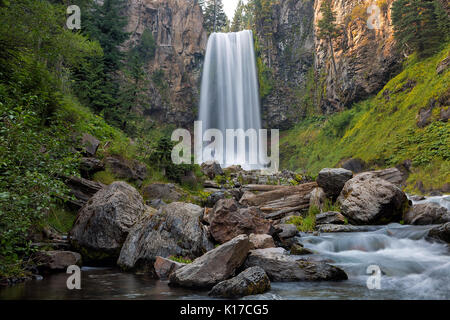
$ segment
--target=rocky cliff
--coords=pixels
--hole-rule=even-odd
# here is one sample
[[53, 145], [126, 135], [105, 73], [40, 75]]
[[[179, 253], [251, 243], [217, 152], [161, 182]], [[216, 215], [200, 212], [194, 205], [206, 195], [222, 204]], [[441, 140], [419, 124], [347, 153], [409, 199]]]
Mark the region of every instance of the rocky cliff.
[[[313, 0], [298, 1], [294, 0], [282, 0], [272, 5], [272, 32], [269, 50], [262, 50], [263, 61], [272, 70], [272, 91], [262, 100], [262, 112], [265, 126], [283, 129], [290, 127], [303, 114], [303, 110], [299, 108], [301, 104], [301, 94], [305, 86], [308, 70], [313, 66], [314, 46], [313, 19], [314, 15]], [[262, 30], [256, 30], [257, 36], [263, 39]]]
[[148, 92], [151, 107], [143, 108], [136, 107], [138, 112], [160, 123], [170, 123], [185, 127], [192, 125], [197, 113], [198, 97], [201, 64], [203, 60], [207, 37], [206, 33], [203, 28], [203, 19], [201, 9], [196, 0], [128, 0], [124, 13], [128, 18], [128, 25], [126, 29], [131, 35], [125, 46], [129, 48], [138, 41], [146, 29], [151, 31], [155, 40], [156, 46], [155, 56], [148, 64], [147, 68], [150, 80]]
[[[271, 69], [273, 76], [273, 89], [262, 101], [263, 118], [267, 127], [284, 129], [291, 126], [307, 113], [310, 104], [315, 108], [314, 112], [332, 113], [340, 110], [379, 91], [395, 73], [401, 60], [400, 56], [394, 53], [393, 31], [390, 21], [392, 0], [382, 0], [375, 2], [379, 8], [379, 29], [369, 29], [367, 22], [369, 15], [366, 11], [373, 1], [367, 0], [332, 0], [332, 8], [336, 15], [339, 34], [333, 41], [334, 56], [336, 64], [336, 75], [333, 68], [329, 46], [322, 40], [317, 37], [318, 29], [317, 25], [321, 17], [320, 7], [324, 0], [280, 0], [272, 5], [272, 32], [269, 51], [262, 50], [264, 64]], [[257, 35], [262, 38], [262, 32], [256, 30]], [[312, 93], [309, 88], [315, 88]]]
[[[328, 113], [336, 111], [355, 102], [379, 91], [393, 75], [399, 65], [401, 57], [394, 53], [394, 42], [391, 22], [391, 7], [393, 0], [380, 0], [375, 3], [379, 9], [379, 14], [375, 11], [369, 15], [368, 8], [373, 2], [369, 0], [332, 0], [333, 10], [336, 14], [336, 21], [340, 29], [339, 36], [332, 40], [337, 73], [335, 74], [332, 65], [330, 47], [322, 40], [317, 38], [317, 24], [321, 17], [320, 8], [323, 0], [316, 0], [314, 6], [315, 46], [316, 57], [315, 62], [315, 69], [324, 77], [324, 95], [321, 106], [324, 112]], [[379, 20], [378, 28], [372, 29], [368, 26], [368, 19], [370, 15]]]

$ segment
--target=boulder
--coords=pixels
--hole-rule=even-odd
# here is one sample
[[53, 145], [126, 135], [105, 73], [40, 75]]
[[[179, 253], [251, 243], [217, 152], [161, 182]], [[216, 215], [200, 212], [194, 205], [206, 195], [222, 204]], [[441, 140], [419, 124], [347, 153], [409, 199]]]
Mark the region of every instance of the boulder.
[[157, 256], [154, 264], [154, 268], [156, 276], [160, 279], [168, 279], [172, 273], [184, 266], [187, 264], [177, 262], [172, 260]]
[[329, 212], [324, 212], [316, 215], [316, 225], [321, 224], [345, 224], [346, 221], [344, 216], [340, 213], [335, 211], [327, 211]]
[[431, 202], [427, 203], [423, 203], [414, 205], [404, 216], [404, 222], [408, 224], [417, 225], [440, 224], [450, 222], [450, 212], [445, 208], [436, 203]]
[[341, 269], [323, 262], [311, 261], [301, 259], [297, 259], [293, 256], [275, 252], [270, 249], [258, 249], [251, 251], [245, 263], [245, 267], [251, 267], [258, 266], [265, 270], [271, 281], [331, 281], [344, 280], [348, 279], [346, 273]]
[[220, 243], [223, 243], [230, 240], [238, 235], [243, 234], [249, 235], [250, 233], [261, 234], [268, 234], [272, 232], [272, 227], [269, 221], [265, 219], [259, 209], [255, 207], [241, 208], [235, 199], [222, 199], [217, 202], [209, 216], [210, 230], [211, 234], [216, 241]]
[[322, 209], [326, 199], [326, 195], [323, 189], [319, 187], [317, 187], [312, 190], [310, 194], [310, 198], [309, 205], [310, 207], [314, 206], [318, 208], [318, 209]]
[[122, 269], [139, 271], [153, 273], [153, 265], [157, 256], [165, 257], [174, 256], [179, 256], [193, 259], [201, 255], [214, 247], [211, 241], [209, 241], [206, 228], [201, 224], [200, 220], [203, 214], [203, 208], [191, 203], [173, 202], [169, 204], [161, 207], [157, 212], [142, 219], [136, 225], [130, 232], [123, 246], [117, 263]]
[[408, 209], [408, 200], [404, 192], [398, 187], [384, 179], [376, 178], [370, 173], [362, 173], [347, 181], [338, 199], [341, 205], [341, 212], [352, 224], [363, 225], [386, 224], [392, 222], [397, 222], [401, 220], [404, 212]]
[[214, 179], [216, 175], [223, 175], [223, 171], [219, 163], [215, 161], [207, 161], [201, 164], [201, 171], [207, 176], [211, 179]]
[[278, 237], [283, 239], [287, 238], [291, 238], [297, 235], [298, 234], [298, 230], [296, 226], [293, 224], [279, 224], [275, 227], [277, 231], [280, 231], [277, 234]]
[[33, 254], [33, 260], [36, 264], [38, 269], [42, 272], [51, 272], [64, 271], [71, 265], [81, 265], [82, 258], [80, 254], [75, 252], [69, 251], [39, 251]]
[[350, 170], [348, 170], [341, 168], [323, 168], [319, 173], [316, 180], [318, 185], [323, 189], [327, 197], [334, 198], [338, 197], [340, 193], [346, 182], [352, 178], [353, 174]]
[[361, 173], [363, 175], [366, 177], [379, 178], [387, 181], [390, 182], [398, 187], [402, 186], [405, 180], [405, 179], [404, 175], [400, 169], [393, 167], [395, 168], [389, 168]]
[[98, 159], [93, 157], [82, 157], [80, 163], [80, 171], [82, 175], [82, 176], [90, 178], [88, 177], [92, 176], [96, 172], [104, 170], [104, 165], [101, 160]]
[[362, 160], [358, 158], [351, 158], [342, 162], [341, 167], [348, 170], [352, 171], [354, 173], [359, 173], [363, 171], [367, 166], [367, 164]]
[[449, 55], [441, 61], [439, 63], [436, 68], [436, 73], [439, 74], [444, 73], [450, 65], [450, 55]]
[[297, 243], [298, 244], [293, 244], [290, 249], [290, 254], [293, 255], [305, 255], [314, 253], [312, 251], [308, 249], [303, 247], [302, 245]]
[[250, 243], [247, 235], [240, 235], [201, 256], [191, 263], [173, 273], [170, 277], [170, 285], [180, 286], [194, 288], [211, 288], [218, 283], [227, 279], [235, 273], [236, 269], [242, 265], [246, 258], [250, 248]]
[[269, 290], [270, 290], [270, 281], [266, 273], [262, 268], [258, 267], [252, 267], [245, 270], [235, 277], [221, 282], [214, 286], [209, 293], [210, 296], [225, 298], [237, 298], [250, 295], [261, 294]]
[[450, 222], [447, 222], [447, 223], [437, 226], [431, 229], [428, 233], [428, 238], [441, 241], [448, 243], [450, 243]]
[[146, 165], [138, 161], [134, 160], [130, 160], [124, 159], [116, 156], [114, 157], [107, 157], [104, 159], [105, 167], [109, 169], [117, 178], [124, 179], [137, 182], [139, 185], [142, 181], [146, 179], [147, 175], [147, 170]]
[[214, 206], [217, 202], [218, 201], [226, 198], [225, 193], [222, 191], [218, 191], [214, 192], [208, 196], [205, 205], [208, 207], [214, 207]]
[[118, 257], [123, 244], [129, 232], [134, 225], [147, 211], [147, 207], [143, 204], [143, 200], [138, 191], [133, 187], [124, 182], [115, 182], [97, 192], [81, 209], [78, 214], [73, 227], [69, 234], [69, 238], [72, 246], [81, 253], [84, 259], [90, 262], [115, 261]]
[[165, 201], [177, 201], [181, 199], [183, 195], [181, 190], [171, 183], [153, 183], [146, 186], [142, 188], [143, 195], [145, 199], [150, 200], [161, 199]]
[[86, 133], [83, 133], [81, 139], [81, 143], [84, 149], [85, 154], [89, 156], [94, 156], [100, 144], [100, 142], [98, 139], [91, 135]]
[[249, 235], [249, 240], [251, 244], [251, 250], [255, 249], [274, 248], [275, 244], [273, 239], [271, 235], [265, 234], [253, 234], [253, 233]]

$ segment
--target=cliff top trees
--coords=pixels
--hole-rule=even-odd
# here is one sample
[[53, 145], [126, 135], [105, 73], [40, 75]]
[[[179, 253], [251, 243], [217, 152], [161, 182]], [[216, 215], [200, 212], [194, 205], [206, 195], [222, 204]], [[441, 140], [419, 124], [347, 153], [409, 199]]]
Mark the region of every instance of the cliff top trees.
[[208, 34], [216, 32], [226, 31], [229, 25], [228, 19], [223, 9], [223, 5], [222, 0], [206, 0], [205, 3], [203, 12], [204, 22], [203, 24]]
[[450, 26], [448, 14], [443, 7], [441, 2], [437, 0], [397, 0], [393, 3], [392, 10], [392, 20], [394, 28], [394, 35], [400, 48], [408, 52], [417, 51], [420, 57], [428, 56], [435, 52], [440, 47], [441, 43], [449, 40], [448, 36], [450, 32]]
[[323, 39], [327, 41], [331, 53], [331, 57], [335, 74], [336, 76], [337, 72], [334, 56], [334, 53], [332, 39], [338, 36], [338, 27], [336, 23], [336, 18], [335, 14], [332, 9], [332, 4], [331, 0], [325, 0], [321, 5], [320, 10], [322, 17], [318, 22], [318, 33], [317, 35], [319, 39]]

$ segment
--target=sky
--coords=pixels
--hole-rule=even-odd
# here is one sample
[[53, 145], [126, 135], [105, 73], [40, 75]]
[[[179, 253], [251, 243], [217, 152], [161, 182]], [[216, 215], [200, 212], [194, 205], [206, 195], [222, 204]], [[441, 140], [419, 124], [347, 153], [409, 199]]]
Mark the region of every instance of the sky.
[[223, 0], [222, 3], [223, 1], [224, 10], [227, 16], [230, 21], [233, 19], [234, 13], [234, 12], [239, 1], [240, 0]]

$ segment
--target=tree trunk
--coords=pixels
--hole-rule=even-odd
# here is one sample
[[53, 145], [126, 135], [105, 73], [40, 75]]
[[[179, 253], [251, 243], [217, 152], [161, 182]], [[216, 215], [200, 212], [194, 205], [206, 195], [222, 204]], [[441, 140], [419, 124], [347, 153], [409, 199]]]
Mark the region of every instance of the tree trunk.
[[331, 57], [334, 70], [335, 76], [336, 78], [337, 74], [337, 70], [334, 56], [334, 51], [331, 38], [329, 35], [328, 40], [331, 53]]

